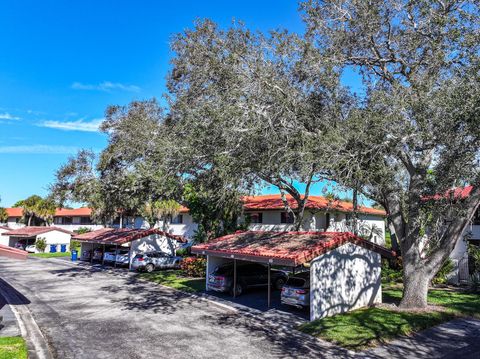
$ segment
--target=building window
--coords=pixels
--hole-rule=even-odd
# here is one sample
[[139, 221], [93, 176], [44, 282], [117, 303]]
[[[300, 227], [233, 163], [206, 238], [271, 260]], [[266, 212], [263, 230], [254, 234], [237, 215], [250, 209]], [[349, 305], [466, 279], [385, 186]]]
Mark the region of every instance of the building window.
[[80, 223], [83, 225], [87, 225], [91, 224], [91, 220], [90, 217], [81, 217], [80, 219]]
[[294, 222], [294, 217], [292, 213], [290, 212], [281, 212], [281, 223], [284, 224], [293, 224]]
[[63, 224], [62, 217], [54, 217], [54, 224], [60, 225]]
[[247, 220], [252, 224], [259, 224], [263, 223], [263, 213], [248, 213], [247, 215], [246, 213]]
[[180, 214], [178, 215], [173, 218], [172, 219], [171, 224], [182, 224], [183, 222], [183, 215]]

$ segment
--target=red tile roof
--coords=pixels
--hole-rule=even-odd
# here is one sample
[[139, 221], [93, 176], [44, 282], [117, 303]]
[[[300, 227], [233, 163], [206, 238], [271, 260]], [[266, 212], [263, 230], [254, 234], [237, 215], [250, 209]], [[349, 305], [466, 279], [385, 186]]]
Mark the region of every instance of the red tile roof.
[[450, 189], [446, 191], [442, 194], [438, 194], [430, 196], [424, 196], [423, 198], [424, 200], [428, 200], [453, 199], [465, 199], [469, 197], [473, 189], [473, 186], [468, 186], [464, 187], [459, 187]]
[[65, 208], [57, 209], [55, 215], [55, 216], [60, 217], [69, 216], [67, 217], [80, 216], [91, 216], [92, 212], [92, 209], [87, 207], [80, 207], [82, 208], [70, 209]]
[[16, 208], [5, 208], [8, 215], [8, 217], [22, 217], [23, 215], [23, 208], [19, 207], [14, 207]]
[[41, 234], [47, 233], [53, 231], [57, 231], [73, 235], [73, 233], [64, 229], [53, 226], [48, 227], [46, 226], [27, 226], [17, 229], [11, 230], [2, 234], [2, 235], [6, 236], [21, 237], [34, 237]]
[[26, 260], [29, 253], [25, 251], [20, 249], [13, 248], [8, 246], [0, 245], [0, 256], [9, 257], [7, 258]]
[[[249, 196], [243, 198], [244, 206], [244, 210], [281, 210], [285, 208], [282, 200], [279, 194], [273, 195]], [[328, 210], [334, 210], [342, 212], [353, 212], [353, 203], [335, 200], [330, 200], [325, 197], [319, 196], [309, 196], [306, 206], [307, 209]], [[386, 212], [383, 210], [360, 206], [358, 206], [358, 212], [360, 213], [385, 216]], [[288, 203], [291, 208], [297, 208], [297, 203], [292, 196], [287, 195], [287, 199]]]
[[178, 241], [183, 243], [187, 240], [180, 236], [176, 236], [157, 229], [127, 229], [103, 228], [101, 229], [73, 236], [72, 239], [89, 242], [109, 244], [122, 244], [154, 234], [158, 234]]
[[6, 230], [10, 230], [12, 229], [6, 226], [0, 226], [0, 229]]
[[386, 248], [360, 238], [349, 232], [280, 232], [258, 231], [249, 231], [245, 232], [241, 232], [221, 237], [211, 242], [193, 246], [191, 252], [198, 254], [207, 254], [221, 257], [283, 265], [296, 266], [309, 262], [320, 255], [330, 251], [348, 242], [358, 245], [379, 253], [383, 256], [390, 257], [394, 257], [394, 252]]

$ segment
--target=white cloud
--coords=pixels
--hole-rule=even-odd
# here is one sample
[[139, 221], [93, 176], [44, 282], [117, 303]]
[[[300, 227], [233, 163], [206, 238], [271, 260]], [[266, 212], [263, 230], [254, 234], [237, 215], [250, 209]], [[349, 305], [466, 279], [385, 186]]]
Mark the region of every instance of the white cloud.
[[7, 112], [3, 112], [5, 113], [0, 113], [0, 120], [20, 120], [20, 117], [14, 116]]
[[17, 146], [0, 146], [0, 154], [74, 154], [80, 151], [78, 147], [71, 146], [49, 145], [21, 145]]
[[58, 121], [46, 121], [42, 122], [39, 126], [63, 130], [68, 131], [75, 131], [94, 132], [98, 132], [101, 123], [104, 119], [94, 119], [90, 121], [86, 121], [82, 119], [75, 121], [64, 121], [66, 122]]
[[71, 86], [72, 89], [81, 90], [92, 90], [110, 92], [114, 90], [117, 90], [131, 92], [138, 92], [142, 89], [138, 86], [119, 83], [113, 83], [109, 81], [105, 81], [98, 84], [85, 84], [78, 82], [74, 82]]

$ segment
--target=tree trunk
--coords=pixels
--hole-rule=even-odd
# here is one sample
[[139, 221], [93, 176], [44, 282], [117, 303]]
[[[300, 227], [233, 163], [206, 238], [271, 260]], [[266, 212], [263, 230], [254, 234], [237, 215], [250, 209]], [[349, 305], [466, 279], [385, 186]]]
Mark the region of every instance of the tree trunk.
[[400, 304], [400, 308], [423, 308], [427, 307], [427, 299], [428, 289], [430, 282], [431, 278], [424, 271], [420, 270], [415, 270], [408, 273], [405, 272], [403, 278], [404, 282], [403, 297]]
[[34, 216], [30, 215], [28, 221], [27, 226], [31, 226], [31, 222], [33, 217]]

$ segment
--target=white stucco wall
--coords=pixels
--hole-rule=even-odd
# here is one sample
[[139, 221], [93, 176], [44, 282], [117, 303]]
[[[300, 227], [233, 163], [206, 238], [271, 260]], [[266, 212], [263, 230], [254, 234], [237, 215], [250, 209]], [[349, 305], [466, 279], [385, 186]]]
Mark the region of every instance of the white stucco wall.
[[156, 251], [161, 251], [168, 254], [175, 255], [175, 251], [181, 244], [181, 243], [173, 239], [163, 236], [156, 234], [139, 239], [135, 240], [131, 242], [130, 261], [132, 261], [136, 254], [143, 252]]
[[3, 236], [3, 233], [7, 232], [10, 230], [0, 228], [0, 244], [3, 245], [8, 246], [9, 244], [9, 237], [7, 236]]
[[50, 252], [50, 245], [56, 245], [56, 248], [57, 252], [60, 252], [62, 243], [66, 245], [66, 251], [69, 251], [71, 235], [70, 234], [59, 231], [54, 230], [52, 231], [36, 236], [36, 240], [40, 238], [44, 238], [46, 240], [47, 246], [45, 250], [45, 252]]
[[[340, 232], [353, 231], [347, 224], [347, 217], [345, 213], [339, 212], [330, 212], [330, 221], [328, 227], [326, 221], [326, 212], [312, 211], [307, 210], [305, 213], [304, 222], [301, 229], [304, 231], [319, 231]], [[362, 235], [368, 236], [373, 242], [381, 245], [385, 245], [385, 222], [384, 217], [372, 215], [365, 215], [359, 214], [359, 229]], [[252, 211], [252, 213], [262, 213], [262, 219], [263, 223], [257, 224], [253, 223], [249, 225], [249, 230], [274, 231], [288, 231], [293, 229], [293, 224], [281, 224], [281, 211], [276, 210], [270, 211]]]
[[314, 259], [311, 263], [310, 319], [313, 320], [381, 302], [381, 256], [377, 253], [351, 243], [348, 243]]
[[[182, 213], [183, 219], [183, 224], [177, 224], [167, 223], [166, 230], [169, 234], [175, 235], [182, 236], [188, 239], [192, 239], [193, 236], [198, 227], [197, 223], [194, 223], [191, 215], [187, 213]], [[146, 229], [150, 227], [149, 223], [141, 217], [135, 217], [133, 228], [142, 228]], [[161, 221], [157, 224], [156, 228], [163, 229], [163, 222]]]
[[14, 217], [8, 217], [6, 225], [10, 228], [15, 229], [25, 227], [25, 224], [21, 223], [17, 223], [17, 220], [20, 218]]

